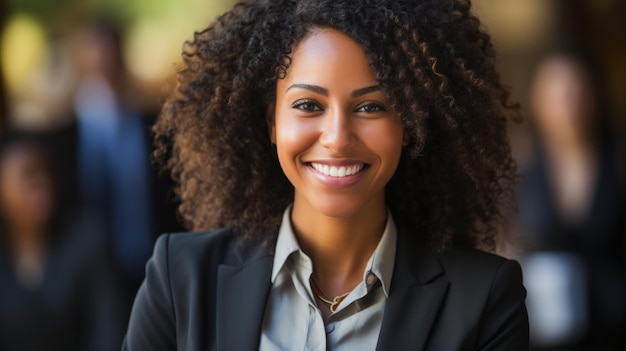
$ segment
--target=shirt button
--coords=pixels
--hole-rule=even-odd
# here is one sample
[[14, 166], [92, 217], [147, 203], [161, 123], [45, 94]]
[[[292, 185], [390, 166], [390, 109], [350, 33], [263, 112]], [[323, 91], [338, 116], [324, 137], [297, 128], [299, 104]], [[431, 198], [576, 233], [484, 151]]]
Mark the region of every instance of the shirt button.
[[328, 334], [332, 333], [335, 329], [335, 328], [334, 324], [330, 324], [326, 325], [326, 333]]
[[367, 284], [372, 285], [376, 280], [376, 276], [374, 274], [370, 273], [367, 278]]

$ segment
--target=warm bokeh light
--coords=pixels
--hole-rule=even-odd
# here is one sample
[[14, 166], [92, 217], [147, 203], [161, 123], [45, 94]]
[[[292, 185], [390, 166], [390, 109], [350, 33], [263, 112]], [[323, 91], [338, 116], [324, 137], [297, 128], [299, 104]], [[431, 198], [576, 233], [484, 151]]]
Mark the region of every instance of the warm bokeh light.
[[142, 16], [131, 25], [127, 33], [126, 44], [126, 59], [130, 72], [138, 79], [149, 82], [159, 82], [174, 74], [174, 64], [180, 61], [180, 52], [183, 42], [192, 38], [193, 32], [200, 30], [204, 27], [216, 16], [228, 10], [231, 5], [231, 1], [216, 1], [186, 0], [185, 5], [181, 7], [181, 2], [161, 1], [160, 10], [151, 10], [152, 14]]
[[32, 18], [22, 14], [11, 17], [2, 36], [0, 53], [2, 56], [3, 69], [8, 87], [11, 91], [16, 91], [20, 89], [20, 85], [24, 83], [29, 75], [42, 65], [45, 58], [46, 48], [46, 36], [43, 28]]
[[552, 31], [551, 27], [553, 14], [553, 1], [537, 0], [479, 0], [474, 2], [474, 11], [481, 19], [484, 25], [492, 36], [497, 46], [503, 49], [510, 50], [528, 49], [540, 45], [549, 39], [549, 35]]
[[128, 33], [126, 48], [126, 62], [131, 73], [136, 77], [144, 81], [156, 81], [164, 79], [170, 74], [172, 63], [177, 61], [180, 55], [173, 47], [180, 47], [181, 38], [180, 34], [171, 30], [171, 26], [165, 25], [161, 22], [154, 20], [141, 20], [134, 24]]
[[174, 76], [176, 67], [181, 60], [181, 51], [184, 41], [192, 39], [194, 31], [201, 30], [217, 16], [228, 10], [232, 6], [233, 0], [210, 1], [194, 0], [170, 1], [166, 0], [108, 1], [68, 1], [58, 8], [46, 10], [45, 6], [37, 10], [34, 3], [15, 5], [12, 9], [23, 11], [11, 13], [2, 34], [1, 48], [2, 62], [11, 109], [10, 119], [14, 125], [30, 128], [48, 128], [66, 122], [70, 114], [68, 104], [79, 75], [76, 54], [80, 52], [81, 38], [91, 21], [105, 21], [120, 27], [121, 33], [122, 55], [129, 73], [136, 85], [136, 99], [148, 109], [155, 109], [164, 93], [162, 86]]

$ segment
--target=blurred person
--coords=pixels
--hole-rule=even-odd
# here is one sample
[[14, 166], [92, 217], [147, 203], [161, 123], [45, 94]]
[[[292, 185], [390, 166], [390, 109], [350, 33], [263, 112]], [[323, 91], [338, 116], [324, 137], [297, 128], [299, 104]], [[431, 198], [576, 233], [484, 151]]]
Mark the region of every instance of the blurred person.
[[144, 268], [155, 239], [155, 233], [180, 229], [176, 222], [174, 204], [169, 205], [166, 195], [168, 183], [157, 177], [150, 164], [151, 140], [149, 132], [152, 119], [146, 116], [135, 104], [133, 86], [122, 57], [122, 34], [116, 26], [106, 21], [99, 21], [89, 25], [79, 37], [77, 54], [78, 82], [74, 99], [74, 111], [77, 123], [56, 132], [55, 145], [69, 174], [64, 186], [73, 196], [77, 211], [103, 235], [102, 239], [107, 245], [116, 265], [118, 274], [123, 282], [125, 300], [129, 310], [132, 299], [144, 275]]
[[546, 53], [538, 62], [532, 80], [530, 95], [536, 144], [534, 158], [523, 171], [525, 178], [520, 188], [521, 230], [528, 240], [528, 251], [524, 260], [525, 284], [529, 290], [528, 305], [531, 324], [531, 340], [537, 349], [587, 350], [591, 349], [626, 350], [626, 277], [625, 240], [626, 236], [624, 180], [618, 173], [618, 163], [620, 155], [616, 155], [608, 124], [609, 114], [601, 78], [588, 54], [576, 47], [563, 46]]
[[121, 340], [121, 327], [123, 323], [117, 286], [110, 264], [99, 243], [91, 239], [93, 230], [67, 219], [57, 204], [61, 195], [57, 190], [57, 178], [54, 166], [45, 146], [39, 139], [31, 136], [13, 134], [1, 140], [0, 151], [0, 350], [6, 351], [21, 350], [116, 350]]
[[124, 69], [121, 53], [121, 37], [116, 28], [103, 24], [96, 24], [85, 33], [80, 54], [81, 75], [74, 102], [78, 129], [78, 178], [81, 210], [98, 220], [110, 237], [114, 256], [123, 274], [132, 280], [141, 280], [143, 267], [150, 253], [152, 235], [149, 185], [147, 181], [149, 168], [149, 151], [143, 129], [144, 125], [130, 98], [130, 91], [126, 90], [128, 82]]

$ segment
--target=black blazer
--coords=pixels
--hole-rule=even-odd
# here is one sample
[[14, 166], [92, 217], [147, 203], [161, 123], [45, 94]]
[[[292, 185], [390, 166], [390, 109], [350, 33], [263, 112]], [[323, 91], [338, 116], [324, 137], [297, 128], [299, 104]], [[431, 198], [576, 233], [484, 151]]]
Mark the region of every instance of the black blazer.
[[[60, 191], [63, 196], [61, 205], [72, 213], [79, 213], [83, 206], [80, 202], [79, 186], [80, 182], [79, 165], [79, 129], [77, 121], [72, 122], [46, 135], [54, 157], [55, 165], [62, 174], [59, 180]], [[169, 174], [161, 174], [157, 166], [151, 166], [148, 173], [149, 190], [151, 195], [151, 203], [152, 223], [156, 233], [184, 230], [178, 223], [176, 216], [177, 205], [173, 199], [171, 192], [175, 183], [170, 179]], [[145, 159], [150, 159], [152, 148], [152, 139], [151, 128], [156, 119], [157, 113], [144, 113], [139, 118], [143, 125], [145, 148], [146, 152]]]
[[[208, 233], [193, 233], [165, 235], [158, 239], [153, 256], [147, 265], [146, 278], [138, 292], [131, 315], [127, 334], [122, 349], [139, 351], [156, 350], [210, 350], [233, 351], [258, 349], [265, 306], [269, 295], [273, 258], [259, 243], [238, 244], [236, 238], [227, 229]], [[526, 293], [522, 283], [521, 269], [516, 262], [475, 250], [451, 250], [438, 259], [425, 246], [412, 242], [399, 230], [393, 278], [376, 350], [528, 350], [528, 319], [524, 301]]]

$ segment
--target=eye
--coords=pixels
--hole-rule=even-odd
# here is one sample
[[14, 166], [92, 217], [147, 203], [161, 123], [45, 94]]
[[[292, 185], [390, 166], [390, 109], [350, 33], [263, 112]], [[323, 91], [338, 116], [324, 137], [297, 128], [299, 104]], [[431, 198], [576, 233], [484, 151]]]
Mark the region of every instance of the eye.
[[386, 110], [383, 105], [373, 102], [369, 102], [364, 104], [363, 104], [358, 107], [355, 112], [363, 112], [367, 113], [382, 112], [386, 111]]
[[296, 101], [292, 104], [292, 108], [307, 112], [315, 112], [322, 111], [322, 110], [321, 106], [317, 103], [311, 100], [305, 99], [301, 99]]

